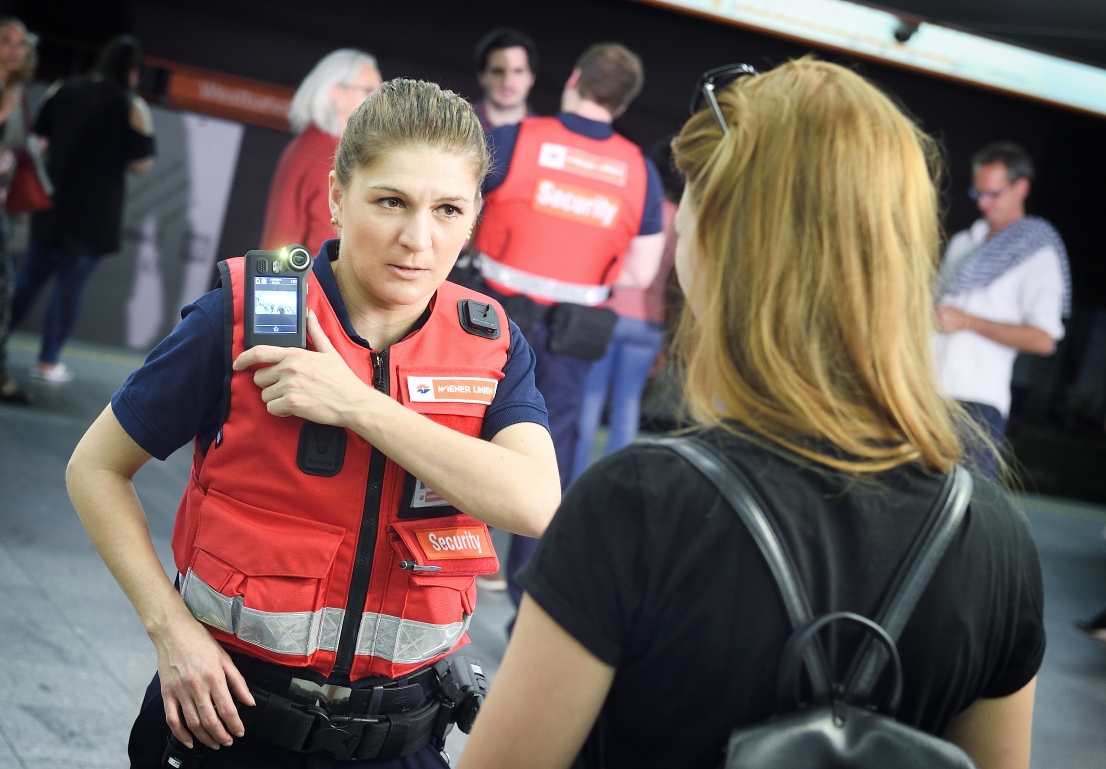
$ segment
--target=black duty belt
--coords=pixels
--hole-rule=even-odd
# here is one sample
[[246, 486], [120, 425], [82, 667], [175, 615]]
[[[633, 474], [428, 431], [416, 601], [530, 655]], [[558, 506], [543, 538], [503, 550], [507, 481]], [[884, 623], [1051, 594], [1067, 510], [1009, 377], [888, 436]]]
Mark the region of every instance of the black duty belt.
[[432, 666], [397, 681], [375, 686], [343, 687], [296, 677], [248, 657], [235, 654], [235, 662], [248, 684], [256, 703], [254, 708], [239, 706], [239, 713], [248, 735], [261, 741], [294, 751], [306, 753], [321, 752], [340, 760], [386, 759], [411, 755], [430, 742], [440, 707], [438, 674]]
[[332, 713], [320, 705], [304, 705], [287, 697], [250, 686], [256, 707], [238, 707], [247, 735], [276, 746], [303, 753], [321, 752], [340, 760], [364, 760], [397, 758], [415, 753], [430, 741], [441, 704], [436, 698], [428, 698], [421, 706], [411, 710], [388, 713]]
[[[359, 682], [357, 688], [331, 684], [307, 671], [301, 672], [316, 679], [297, 678], [279, 669], [233, 652], [231, 656], [248, 684], [256, 706], [238, 706], [239, 715], [250, 738], [301, 753], [322, 753], [339, 760], [380, 760], [409, 756], [432, 742], [439, 751], [444, 749], [446, 735], [453, 724], [468, 734], [489, 686], [478, 661], [460, 656], [441, 660], [413, 675], [382, 683]], [[170, 733], [163, 764], [176, 769], [201, 769], [205, 752], [203, 748], [186, 749]]]

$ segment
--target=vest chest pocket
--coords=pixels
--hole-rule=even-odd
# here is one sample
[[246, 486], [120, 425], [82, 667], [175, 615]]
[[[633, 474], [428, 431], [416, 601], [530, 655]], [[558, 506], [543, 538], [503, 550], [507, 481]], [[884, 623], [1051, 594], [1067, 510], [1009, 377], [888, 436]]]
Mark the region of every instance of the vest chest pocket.
[[333, 629], [333, 612], [323, 606], [335, 557], [345, 533], [341, 528], [244, 504], [216, 491], [210, 491], [200, 508], [200, 518], [191, 561], [181, 589], [182, 597], [197, 620], [232, 635], [245, 642], [279, 654], [306, 656], [331, 645], [326, 639]]
[[442, 625], [464, 621], [473, 611], [476, 597], [475, 575], [495, 573], [500, 566], [486, 525], [471, 516], [461, 515], [423, 520], [397, 521], [390, 526], [390, 540], [394, 550], [393, 567], [407, 574], [407, 579], [392, 579], [389, 584], [401, 585], [406, 589], [404, 616], [421, 622]]

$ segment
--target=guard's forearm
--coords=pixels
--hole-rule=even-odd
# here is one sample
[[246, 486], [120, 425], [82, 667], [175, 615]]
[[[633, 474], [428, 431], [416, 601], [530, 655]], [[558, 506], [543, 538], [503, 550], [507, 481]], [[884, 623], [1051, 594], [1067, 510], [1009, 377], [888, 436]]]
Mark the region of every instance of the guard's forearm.
[[635, 237], [627, 249], [621, 273], [616, 282], [616, 287], [638, 289], [648, 288], [656, 278], [662, 260], [665, 243], [665, 233], [659, 233]]
[[144, 626], [151, 635], [182, 611], [187, 611], [166, 574], [153, 546], [144, 512], [130, 479], [149, 457], [130, 440], [108, 407], [93, 424], [77, 446], [66, 470], [66, 482], [71, 500], [95, 548], [137, 611]]
[[129, 480], [104, 470], [90, 468], [71, 463], [67, 473], [67, 484], [72, 501], [93, 544], [116, 580], [135, 608], [147, 632], [153, 635], [166, 625], [180, 600], [155, 551], [140, 503]]
[[359, 414], [355, 431], [459, 509], [492, 526], [528, 536], [541, 536], [560, 502], [559, 477], [541, 459], [463, 434], [441, 425], [384, 397], [372, 399], [372, 405]]

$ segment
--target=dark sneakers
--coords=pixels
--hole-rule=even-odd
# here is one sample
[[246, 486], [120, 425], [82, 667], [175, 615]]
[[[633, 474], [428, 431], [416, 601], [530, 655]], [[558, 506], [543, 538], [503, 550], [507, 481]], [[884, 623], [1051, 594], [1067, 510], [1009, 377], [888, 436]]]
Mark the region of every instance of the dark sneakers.
[[21, 389], [17, 381], [10, 377], [4, 376], [0, 378], [0, 402], [16, 405], [30, 405], [33, 401], [31, 394]]

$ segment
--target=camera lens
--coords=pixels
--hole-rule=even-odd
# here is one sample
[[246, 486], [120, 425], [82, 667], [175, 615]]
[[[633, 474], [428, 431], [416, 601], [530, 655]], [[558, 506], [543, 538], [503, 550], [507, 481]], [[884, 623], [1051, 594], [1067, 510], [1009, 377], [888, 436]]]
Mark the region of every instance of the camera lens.
[[301, 270], [307, 267], [310, 260], [310, 256], [306, 250], [301, 247], [297, 247], [290, 252], [289, 257], [289, 262], [294, 269]]

